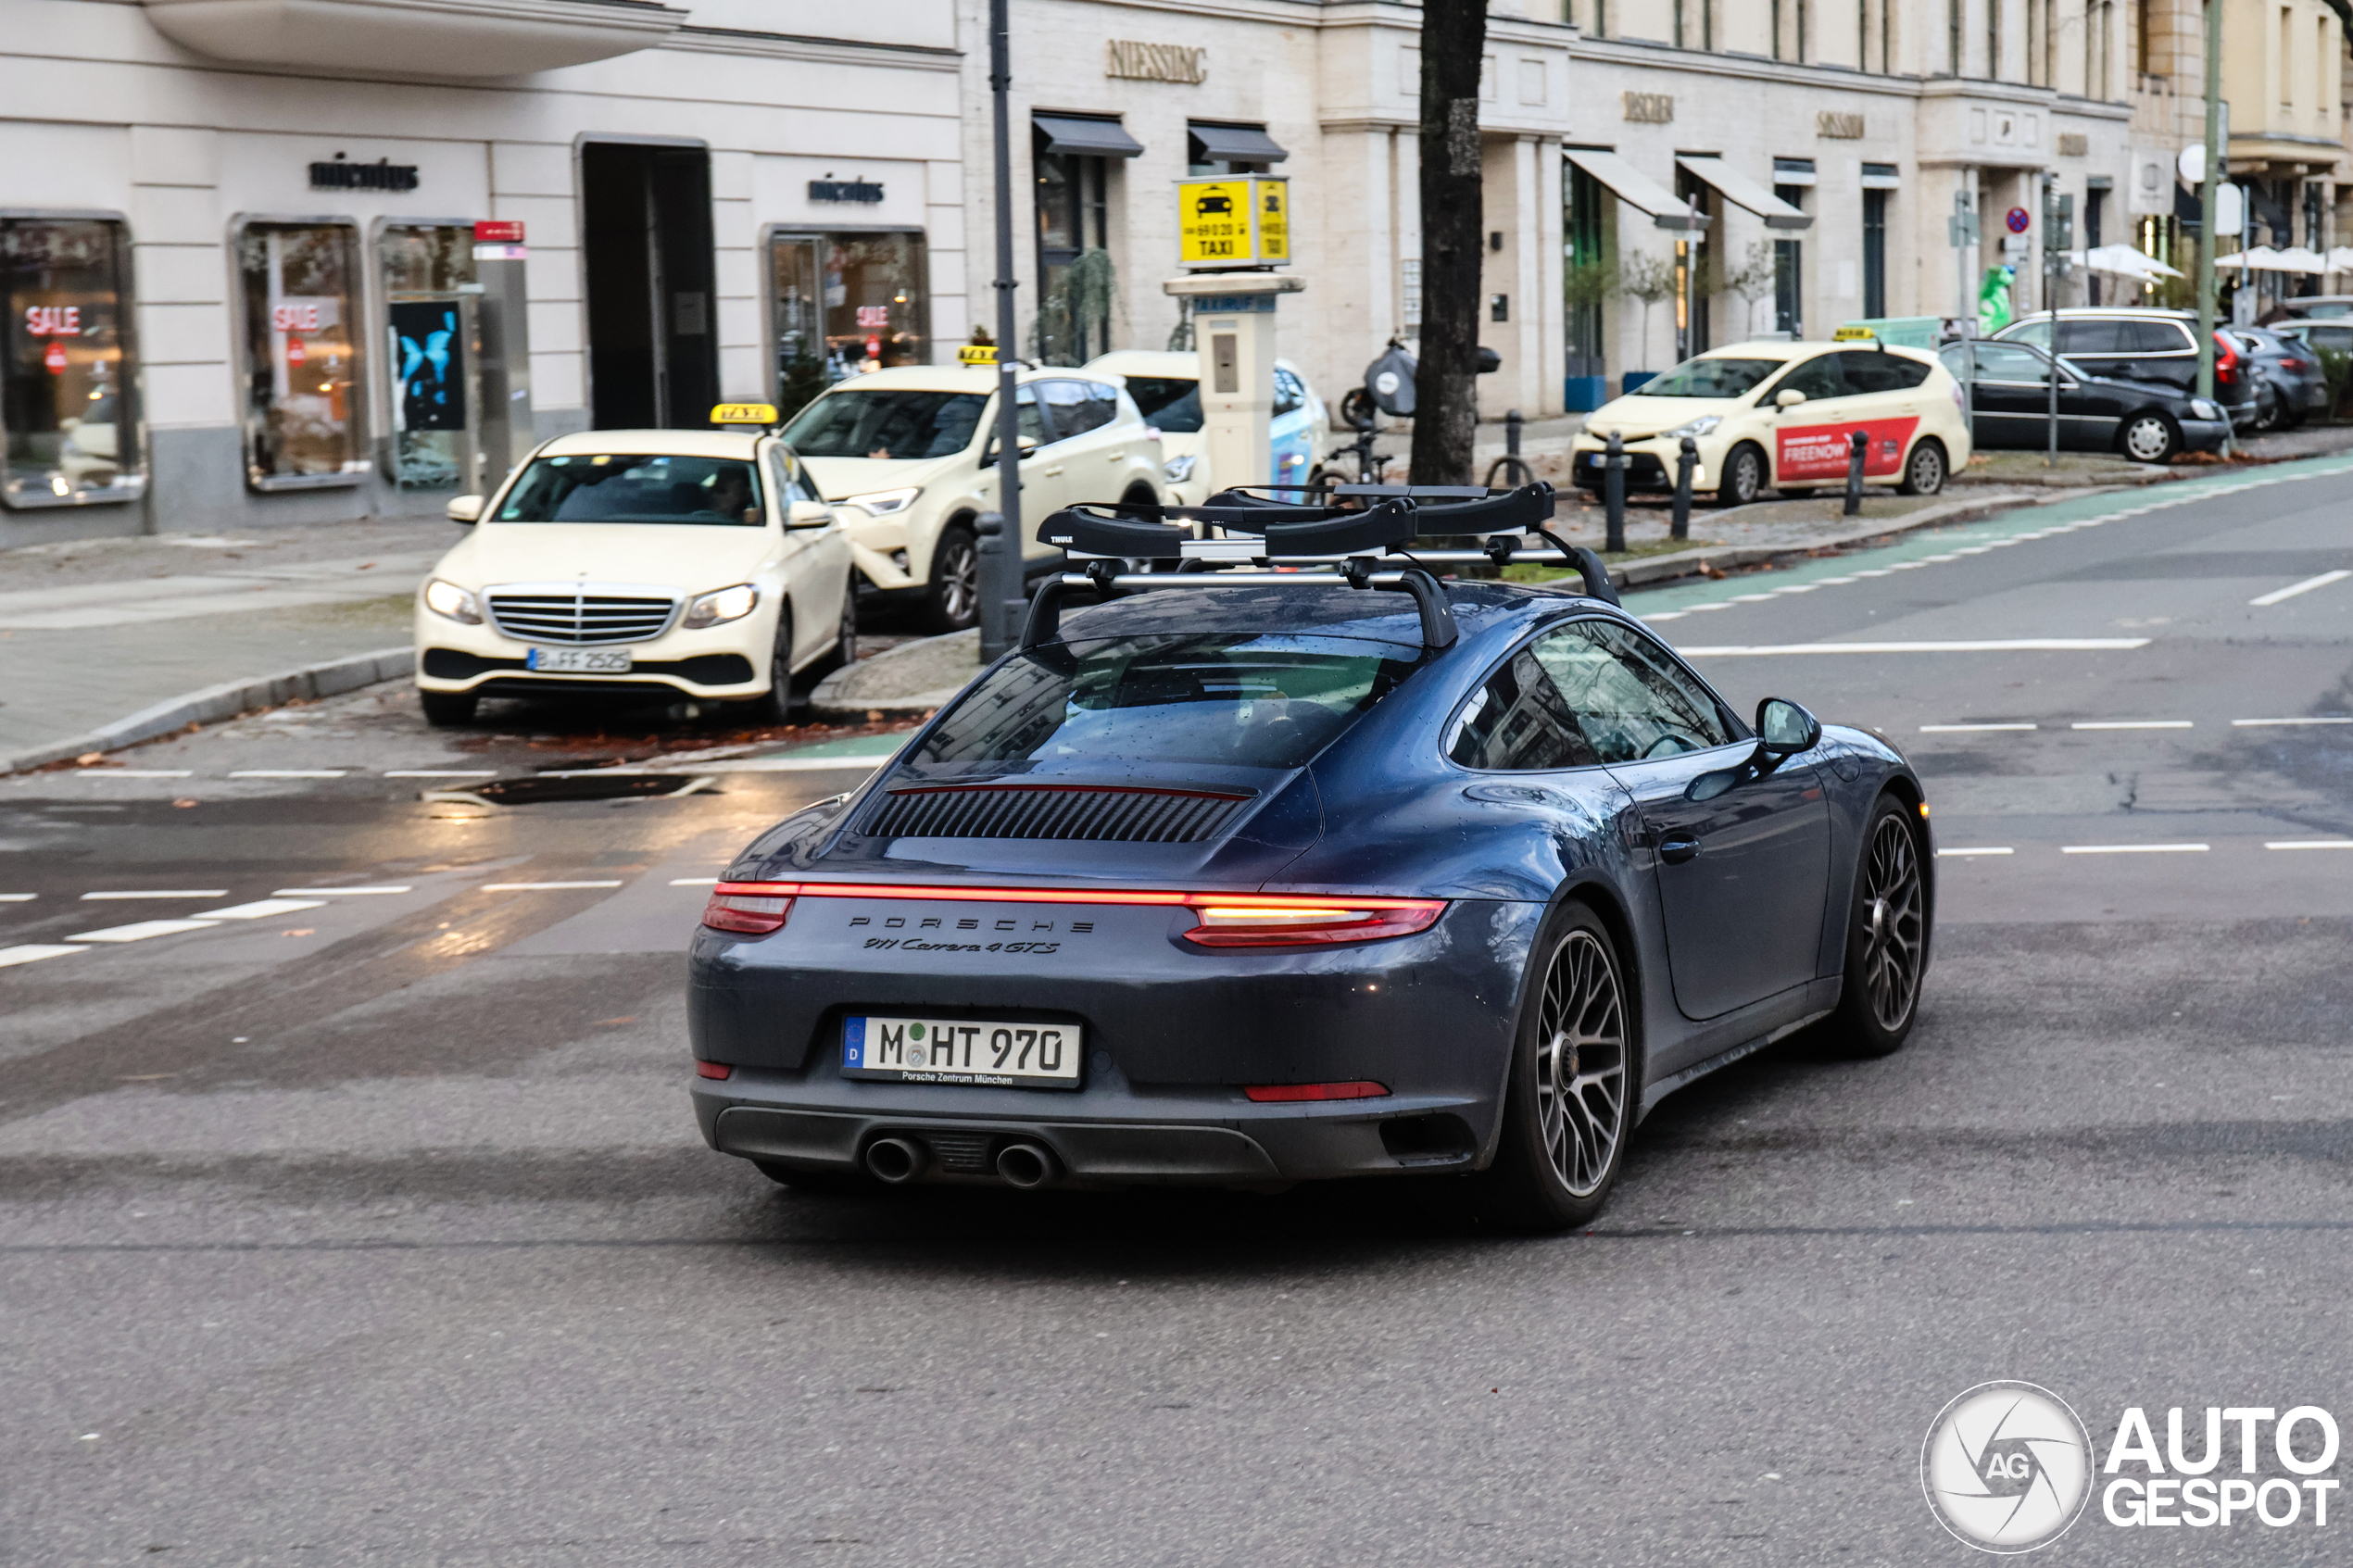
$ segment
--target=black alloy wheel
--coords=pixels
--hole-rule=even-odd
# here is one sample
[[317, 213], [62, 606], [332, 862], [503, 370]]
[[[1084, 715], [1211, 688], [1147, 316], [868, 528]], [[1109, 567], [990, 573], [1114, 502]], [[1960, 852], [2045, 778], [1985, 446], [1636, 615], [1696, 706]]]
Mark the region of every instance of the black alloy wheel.
[[1720, 507], [1737, 507], [1755, 503], [1767, 486], [1764, 451], [1753, 444], [1743, 442], [1732, 449], [1726, 457], [1716, 494], [1716, 502]]
[[1513, 1230], [1555, 1230], [1587, 1223], [1601, 1211], [1620, 1170], [1637, 1088], [1631, 1022], [1614, 941], [1592, 909], [1571, 901], [1549, 920], [1532, 958], [1534, 983], [1524, 1001], [1496, 1160], [1484, 1176], [1489, 1211]]
[[2119, 435], [2119, 448], [2130, 460], [2150, 464], [2169, 463], [2181, 448], [2182, 439], [2178, 427], [2169, 415], [2158, 410], [2145, 410], [2127, 418]]
[[976, 541], [971, 530], [960, 524], [944, 529], [934, 549], [926, 608], [931, 630], [942, 633], [965, 630], [977, 622], [978, 579]]
[[1856, 1055], [1883, 1056], [1901, 1047], [1914, 1025], [1926, 959], [1927, 912], [1919, 839], [1904, 802], [1883, 795], [1872, 812], [1857, 870], [1849, 920], [1843, 989], [1835, 1026]]
[[1900, 494], [1910, 496], [1933, 496], [1944, 488], [1947, 475], [1947, 457], [1940, 442], [1931, 438], [1917, 442], [1906, 461], [1903, 479], [1898, 487]]

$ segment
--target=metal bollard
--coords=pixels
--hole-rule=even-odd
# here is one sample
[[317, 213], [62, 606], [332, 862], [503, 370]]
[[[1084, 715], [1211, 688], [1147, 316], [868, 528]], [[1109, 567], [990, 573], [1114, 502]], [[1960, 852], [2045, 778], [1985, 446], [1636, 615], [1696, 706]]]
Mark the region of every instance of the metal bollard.
[[[1005, 545], [1002, 515], [989, 510], [976, 516], [977, 590], [976, 613], [981, 661], [985, 664], [1004, 654], [1010, 644], [1010, 631], [1014, 620], [1005, 601]], [[1018, 566], [1014, 567], [1014, 581], [1018, 583]]]
[[1850, 455], [1845, 484], [1843, 517], [1860, 516], [1863, 492], [1863, 475], [1869, 437], [1860, 430], [1850, 433]]
[[1606, 527], [1605, 550], [1621, 553], [1626, 549], [1625, 528], [1625, 476], [1626, 461], [1621, 433], [1613, 432], [1607, 436], [1604, 464], [1604, 496]]
[[1692, 499], [1693, 474], [1699, 459], [1694, 438], [1687, 435], [1680, 439], [1670, 535], [1677, 541], [1687, 540]]
[[1517, 459], [1521, 455], [1521, 446], [1524, 418], [1520, 410], [1514, 408], [1507, 411], [1504, 420], [1507, 456]]

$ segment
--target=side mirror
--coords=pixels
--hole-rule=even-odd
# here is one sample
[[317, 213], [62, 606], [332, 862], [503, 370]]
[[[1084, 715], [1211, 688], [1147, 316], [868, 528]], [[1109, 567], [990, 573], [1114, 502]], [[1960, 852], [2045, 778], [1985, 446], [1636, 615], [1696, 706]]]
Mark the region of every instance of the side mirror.
[[1755, 727], [1757, 734], [1759, 756], [1778, 761], [1811, 749], [1821, 740], [1821, 723], [1804, 707], [1784, 699], [1769, 697], [1759, 703]]
[[1795, 407], [1807, 401], [1806, 394], [1793, 388], [1784, 388], [1776, 394], [1774, 400], [1777, 408], [1784, 409]]
[[479, 521], [485, 504], [485, 497], [480, 495], [462, 495], [451, 498], [445, 504], [445, 514], [448, 521], [463, 525], [473, 525]]
[[820, 528], [830, 525], [835, 520], [833, 508], [823, 501], [800, 500], [791, 502], [786, 508], [786, 526], [790, 529]]

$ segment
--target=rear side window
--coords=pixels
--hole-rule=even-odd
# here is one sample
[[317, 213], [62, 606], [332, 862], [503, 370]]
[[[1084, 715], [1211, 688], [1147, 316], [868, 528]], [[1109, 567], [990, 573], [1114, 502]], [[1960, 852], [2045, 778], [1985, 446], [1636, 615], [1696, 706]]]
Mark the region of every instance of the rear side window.
[[1305, 392], [1302, 384], [1294, 373], [1277, 366], [1274, 371], [1275, 399], [1273, 413], [1277, 416], [1296, 411], [1305, 405]]
[[1146, 423], [1169, 433], [1190, 433], [1202, 431], [1203, 420], [1197, 380], [1188, 379], [1131, 376], [1126, 378], [1126, 388]]
[[964, 696], [910, 761], [998, 766], [1071, 760], [1105, 763], [1175, 762], [1286, 769], [1301, 767], [1386, 695], [1416, 666], [1421, 651], [1354, 637], [1219, 633], [1195, 635], [1152, 634], [1047, 646], [998, 666]]
[[1834, 353], [1820, 356], [1798, 365], [1773, 389], [1775, 396], [1781, 391], [1795, 390], [1814, 401], [1848, 395], [1855, 390], [1847, 384], [1841, 361], [1845, 356]]
[[2059, 330], [2060, 352], [2070, 355], [2103, 355], [2124, 351], [2120, 340], [2121, 330], [2127, 323], [2111, 319], [2100, 320], [2062, 320]]
[[2194, 343], [2189, 333], [2178, 323], [2162, 320], [2137, 320], [2120, 322], [2120, 327], [2123, 329], [2123, 340], [2120, 346], [2120, 352], [2157, 354], [2195, 353]]
[[1116, 395], [1110, 386], [1074, 380], [1051, 379], [1034, 383], [1038, 395], [1045, 405], [1054, 431], [1053, 439], [1067, 439], [1110, 423], [1116, 415]]
[[1837, 356], [1844, 381], [1852, 394], [1899, 392], [1913, 389], [1925, 383], [1931, 368], [1927, 363], [1900, 355], [1870, 351], [1846, 351]]
[[1637, 761], [1729, 745], [1734, 734], [1718, 702], [1654, 641], [1628, 628], [1595, 619], [1577, 621], [1540, 637], [1516, 653], [1464, 707], [1447, 747], [1450, 758], [1462, 766], [1498, 771], [1537, 771]]

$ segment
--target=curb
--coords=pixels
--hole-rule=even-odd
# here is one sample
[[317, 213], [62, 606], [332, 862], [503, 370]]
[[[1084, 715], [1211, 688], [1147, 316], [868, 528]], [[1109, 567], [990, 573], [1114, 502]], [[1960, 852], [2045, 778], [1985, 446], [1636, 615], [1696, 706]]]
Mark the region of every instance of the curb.
[[971, 630], [914, 640], [842, 668], [824, 678], [810, 694], [810, 708], [821, 718], [862, 719], [870, 712], [878, 712], [888, 718], [922, 717], [945, 705], [963, 689], [965, 681], [917, 693], [862, 698], [849, 692], [848, 687], [886, 677], [891, 666], [925, 657], [925, 652], [950, 639], [962, 638], [977, 642], [977, 633]]
[[314, 698], [335, 695], [406, 675], [413, 669], [414, 650], [405, 646], [317, 663], [270, 676], [226, 682], [165, 700], [77, 737], [0, 757], [0, 776], [93, 752], [110, 752], [194, 723], [216, 722], [251, 709], [276, 706], [298, 698]]

